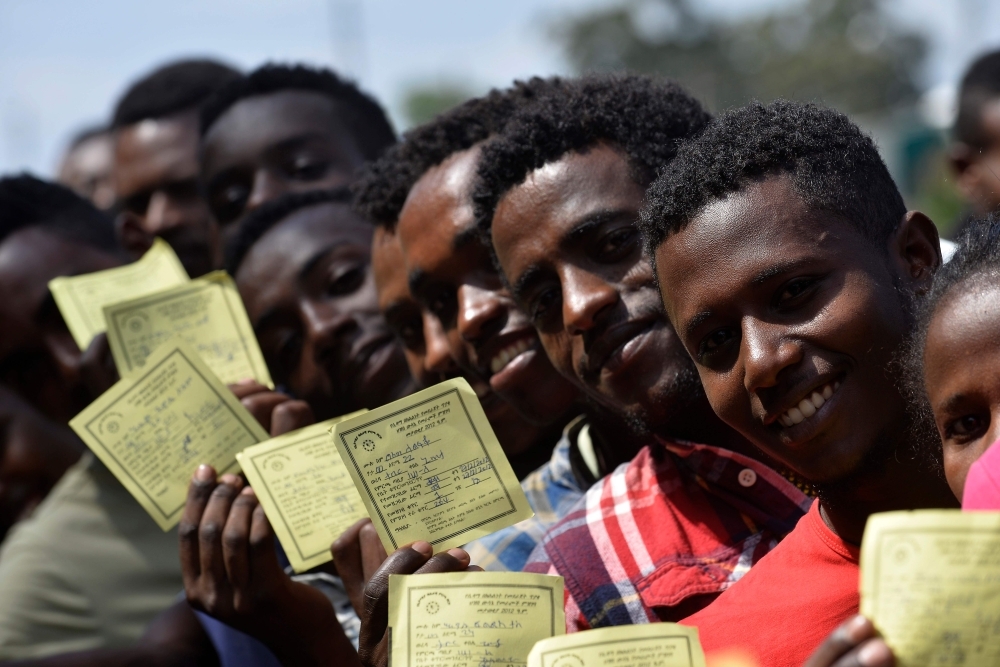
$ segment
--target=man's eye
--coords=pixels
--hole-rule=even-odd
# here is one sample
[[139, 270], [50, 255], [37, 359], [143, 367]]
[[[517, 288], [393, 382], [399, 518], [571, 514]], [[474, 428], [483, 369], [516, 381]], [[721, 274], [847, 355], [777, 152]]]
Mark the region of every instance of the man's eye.
[[281, 338], [278, 347], [278, 367], [276, 375], [283, 379], [287, 379], [294, 373], [298, 365], [302, 349], [302, 336], [297, 332], [288, 334]]
[[601, 260], [606, 261], [613, 261], [630, 252], [634, 249], [637, 237], [637, 233], [635, 229], [630, 227], [626, 227], [615, 230], [603, 237], [600, 241], [598, 249], [598, 255]]
[[344, 271], [332, 274], [327, 289], [328, 296], [342, 296], [354, 293], [359, 289], [364, 282], [365, 278], [365, 270], [361, 267], [354, 267]]
[[126, 210], [136, 215], [142, 216], [146, 215], [152, 196], [151, 192], [140, 193], [127, 197], [123, 201], [123, 205]]
[[429, 309], [439, 320], [443, 324], [447, 326], [454, 315], [456, 310], [456, 299], [454, 295], [442, 291], [437, 293], [428, 301], [427, 306]]
[[541, 322], [554, 311], [553, 310], [557, 305], [559, 298], [559, 289], [551, 288], [542, 292], [535, 298], [530, 311], [532, 321], [536, 323]]
[[965, 415], [950, 422], [946, 428], [946, 435], [951, 438], [962, 440], [971, 440], [983, 434], [989, 426], [989, 419], [976, 415]]
[[423, 338], [422, 323], [420, 319], [416, 319], [404, 322], [400, 324], [396, 327], [396, 333], [407, 349], [413, 350], [422, 348], [423, 344]]
[[221, 223], [228, 223], [240, 217], [245, 209], [250, 194], [250, 190], [245, 184], [234, 184], [225, 188], [214, 198], [213, 205], [213, 212], [217, 220]]
[[703, 357], [711, 355], [717, 352], [735, 336], [730, 329], [719, 329], [712, 332], [703, 339], [699, 347], [699, 356]]
[[329, 162], [324, 160], [317, 160], [310, 156], [297, 156], [293, 161], [289, 173], [292, 178], [303, 181], [312, 181], [317, 180], [325, 176], [328, 170]]
[[779, 305], [786, 303], [793, 300], [807, 292], [810, 288], [816, 284], [815, 278], [799, 278], [793, 280], [786, 284], [780, 293], [777, 300]]

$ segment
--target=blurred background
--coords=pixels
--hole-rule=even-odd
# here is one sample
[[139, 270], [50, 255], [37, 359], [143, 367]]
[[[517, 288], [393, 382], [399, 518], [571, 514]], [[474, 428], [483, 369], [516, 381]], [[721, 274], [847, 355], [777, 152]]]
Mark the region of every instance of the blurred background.
[[356, 79], [386, 105], [400, 131], [468, 97], [522, 77], [625, 68], [674, 76], [715, 111], [754, 99], [790, 98], [817, 101], [842, 109], [874, 134], [910, 205], [928, 212], [946, 232], [962, 208], [941, 153], [953, 118], [955, 88], [967, 63], [979, 52], [1000, 45], [1000, 2], [983, 0], [461, 0], [92, 0], [0, 0], [0, 173], [26, 169], [52, 176], [65, 145], [78, 130], [107, 120], [113, 102], [130, 81], [167, 59], [196, 55], [216, 57], [246, 69], [268, 61], [304, 61], [329, 66]]

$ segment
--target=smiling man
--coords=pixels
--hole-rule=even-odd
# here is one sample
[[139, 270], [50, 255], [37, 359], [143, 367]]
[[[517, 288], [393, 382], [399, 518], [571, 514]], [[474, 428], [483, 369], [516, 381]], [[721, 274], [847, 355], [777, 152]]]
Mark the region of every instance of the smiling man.
[[268, 64], [221, 89], [203, 106], [201, 116], [201, 182], [212, 212], [225, 238], [235, 229], [234, 224], [255, 208], [285, 193], [309, 191], [346, 185], [365, 162], [376, 158], [397, 140], [392, 126], [378, 102], [330, 70]]
[[[683, 348], [661, 312], [652, 270], [643, 256], [636, 222], [645, 187], [674, 156], [678, 142], [699, 133], [710, 118], [699, 103], [676, 85], [642, 76], [588, 76], [514, 116], [501, 134], [484, 148], [476, 199], [479, 227], [489, 235], [513, 296], [532, 320], [552, 364], [593, 400], [628, 419], [636, 430], [659, 439], [639, 451], [622, 444], [625, 463], [588, 492], [584, 500], [549, 532], [526, 569], [565, 577], [568, 629], [679, 619], [706, 605], [741, 576], [792, 528], [808, 504], [803, 493], [768, 467], [734, 450], [752, 451], [748, 443], [714, 416]], [[692, 445], [680, 439], [712, 445]]]
[[781, 544], [713, 604], [683, 622], [697, 626], [707, 651], [733, 646], [750, 652], [761, 665], [800, 665], [835, 627], [858, 611], [858, 548], [868, 515], [880, 511], [955, 506], [955, 500], [940, 474], [924, 466], [913, 444], [934, 435], [934, 426], [910, 416], [894, 364], [913, 325], [912, 301], [927, 290], [941, 259], [936, 228], [925, 215], [908, 211], [872, 141], [843, 115], [813, 106], [778, 101], [768, 106], [756, 104], [721, 115], [702, 136], [685, 145], [650, 191], [642, 225], [667, 314], [696, 365], [714, 411], [749, 440], [814, 484], [821, 498]]

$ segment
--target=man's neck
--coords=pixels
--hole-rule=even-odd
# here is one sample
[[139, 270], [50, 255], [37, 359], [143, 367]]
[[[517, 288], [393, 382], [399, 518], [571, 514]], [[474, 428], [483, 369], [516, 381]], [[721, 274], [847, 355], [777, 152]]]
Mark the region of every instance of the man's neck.
[[892, 454], [878, 475], [858, 475], [821, 490], [820, 511], [826, 524], [843, 540], [851, 544], [860, 545], [868, 517], [873, 513], [901, 510], [936, 508], [958, 508], [959, 503], [941, 475], [930, 469], [926, 463], [907, 457], [900, 461]]

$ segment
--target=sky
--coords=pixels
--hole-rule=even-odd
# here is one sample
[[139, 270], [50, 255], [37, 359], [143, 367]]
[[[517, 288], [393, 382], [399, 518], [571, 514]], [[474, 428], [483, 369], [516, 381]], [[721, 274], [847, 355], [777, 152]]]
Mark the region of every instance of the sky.
[[[174, 0], [0, 0], [0, 173], [24, 169], [51, 176], [66, 142], [81, 128], [106, 120], [115, 101], [130, 81], [168, 59], [191, 55], [215, 57], [247, 69], [266, 61], [304, 61], [345, 70], [385, 104], [400, 128], [402, 124], [401, 103], [408, 87], [444, 81], [479, 92], [524, 76], [568, 73], [568, 67], [548, 31], [560, 18], [610, 4], [613, 0]], [[927, 87], [955, 85], [968, 59], [985, 48], [1000, 46], [1000, 3], [984, 0], [890, 0], [890, 10], [900, 21], [929, 33], [933, 49], [926, 75]], [[702, 11], [734, 19], [798, 0], [699, 0], [696, 4]]]

